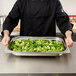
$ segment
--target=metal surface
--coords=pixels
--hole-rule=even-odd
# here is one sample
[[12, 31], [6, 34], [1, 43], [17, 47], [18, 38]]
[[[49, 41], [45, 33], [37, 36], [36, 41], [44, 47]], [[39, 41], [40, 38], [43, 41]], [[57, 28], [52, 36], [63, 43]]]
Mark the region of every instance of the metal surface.
[[40, 40], [42, 38], [45, 40], [50, 40], [61, 41], [66, 48], [63, 52], [17, 52], [13, 51], [8, 48], [7, 48], [4, 50], [8, 53], [12, 53], [13, 55], [20, 56], [61, 56], [61, 55], [70, 53], [70, 50], [69, 49], [65, 44], [62, 38], [56, 37], [30, 37], [18, 36], [19, 37], [14, 37], [11, 41], [11, 42], [18, 39], [22, 40], [26, 40], [30, 38], [32, 38], [36, 40]]
[[76, 42], [75, 42], [73, 47], [71, 49], [70, 47], [71, 54], [67, 54], [63, 55], [60, 57], [20, 57], [14, 56], [11, 54], [10, 54], [5, 53], [4, 49], [5, 51], [5, 45], [4, 47], [1, 43], [0, 46], [0, 73], [18, 73], [16, 74], [23, 73], [51, 73], [49, 74], [54, 73], [76, 73]]

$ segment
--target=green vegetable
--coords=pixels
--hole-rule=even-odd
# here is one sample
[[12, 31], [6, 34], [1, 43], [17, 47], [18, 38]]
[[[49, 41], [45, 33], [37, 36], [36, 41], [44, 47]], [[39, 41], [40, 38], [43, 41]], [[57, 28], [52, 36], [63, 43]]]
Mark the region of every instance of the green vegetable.
[[58, 41], [46, 40], [40, 39], [42, 40], [35, 40], [32, 38], [27, 39], [29, 40], [16, 40], [11, 43], [10, 43], [9, 47], [12, 51], [25, 52], [60, 52], [64, 51], [65, 47], [64, 47], [62, 42]]

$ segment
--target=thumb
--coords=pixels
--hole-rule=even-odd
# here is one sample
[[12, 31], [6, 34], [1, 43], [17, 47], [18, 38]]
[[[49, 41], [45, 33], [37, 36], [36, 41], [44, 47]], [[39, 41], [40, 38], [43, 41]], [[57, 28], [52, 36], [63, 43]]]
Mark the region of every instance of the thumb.
[[5, 42], [7, 45], [9, 42], [9, 40], [7, 38]]
[[9, 39], [5, 39], [4, 45], [7, 46], [8, 46], [9, 41], [7, 40]]
[[68, 39], [64, 40], [66, 41], [66, 44], [68, 47], [69, 43]]

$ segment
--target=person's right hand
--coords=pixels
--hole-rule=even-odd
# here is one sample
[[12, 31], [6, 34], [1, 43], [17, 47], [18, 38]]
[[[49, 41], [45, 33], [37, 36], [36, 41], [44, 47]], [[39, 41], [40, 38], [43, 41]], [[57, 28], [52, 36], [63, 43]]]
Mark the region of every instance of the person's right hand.
[[4, 36], [2, 40], [2, 44], [5, 46], [8, 46], [10, 39], [10, 37], [8, 36]]

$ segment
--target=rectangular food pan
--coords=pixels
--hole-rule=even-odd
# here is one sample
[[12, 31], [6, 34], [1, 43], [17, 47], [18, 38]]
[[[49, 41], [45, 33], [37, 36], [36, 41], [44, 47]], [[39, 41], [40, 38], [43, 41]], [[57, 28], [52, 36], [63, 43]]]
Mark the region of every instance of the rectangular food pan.
[[17, 52], [13, 51], [8, 48], [10, 46], [6, 47], [5, 51], [6, 53], [10, 53], [16, 56], [60, 56], [64, 54], [69, 54], [70, 52], [69, 48], [67, 47], [63, 39], [58, 37], [31, 37], [23, 36], [19, 36], [17, 37], [11, 38], [13, 39], [9, 42], [11, 42], [18, 39], [22, 40], [26, 40], [30, 38], [32, 38], [36, 40], [38, 40], [42, 38], [44, 39], [42, 40], [48, 40], [61, 41], [63, 43], [64, 47], [66, 47], [64, 51], [62, 52]]

